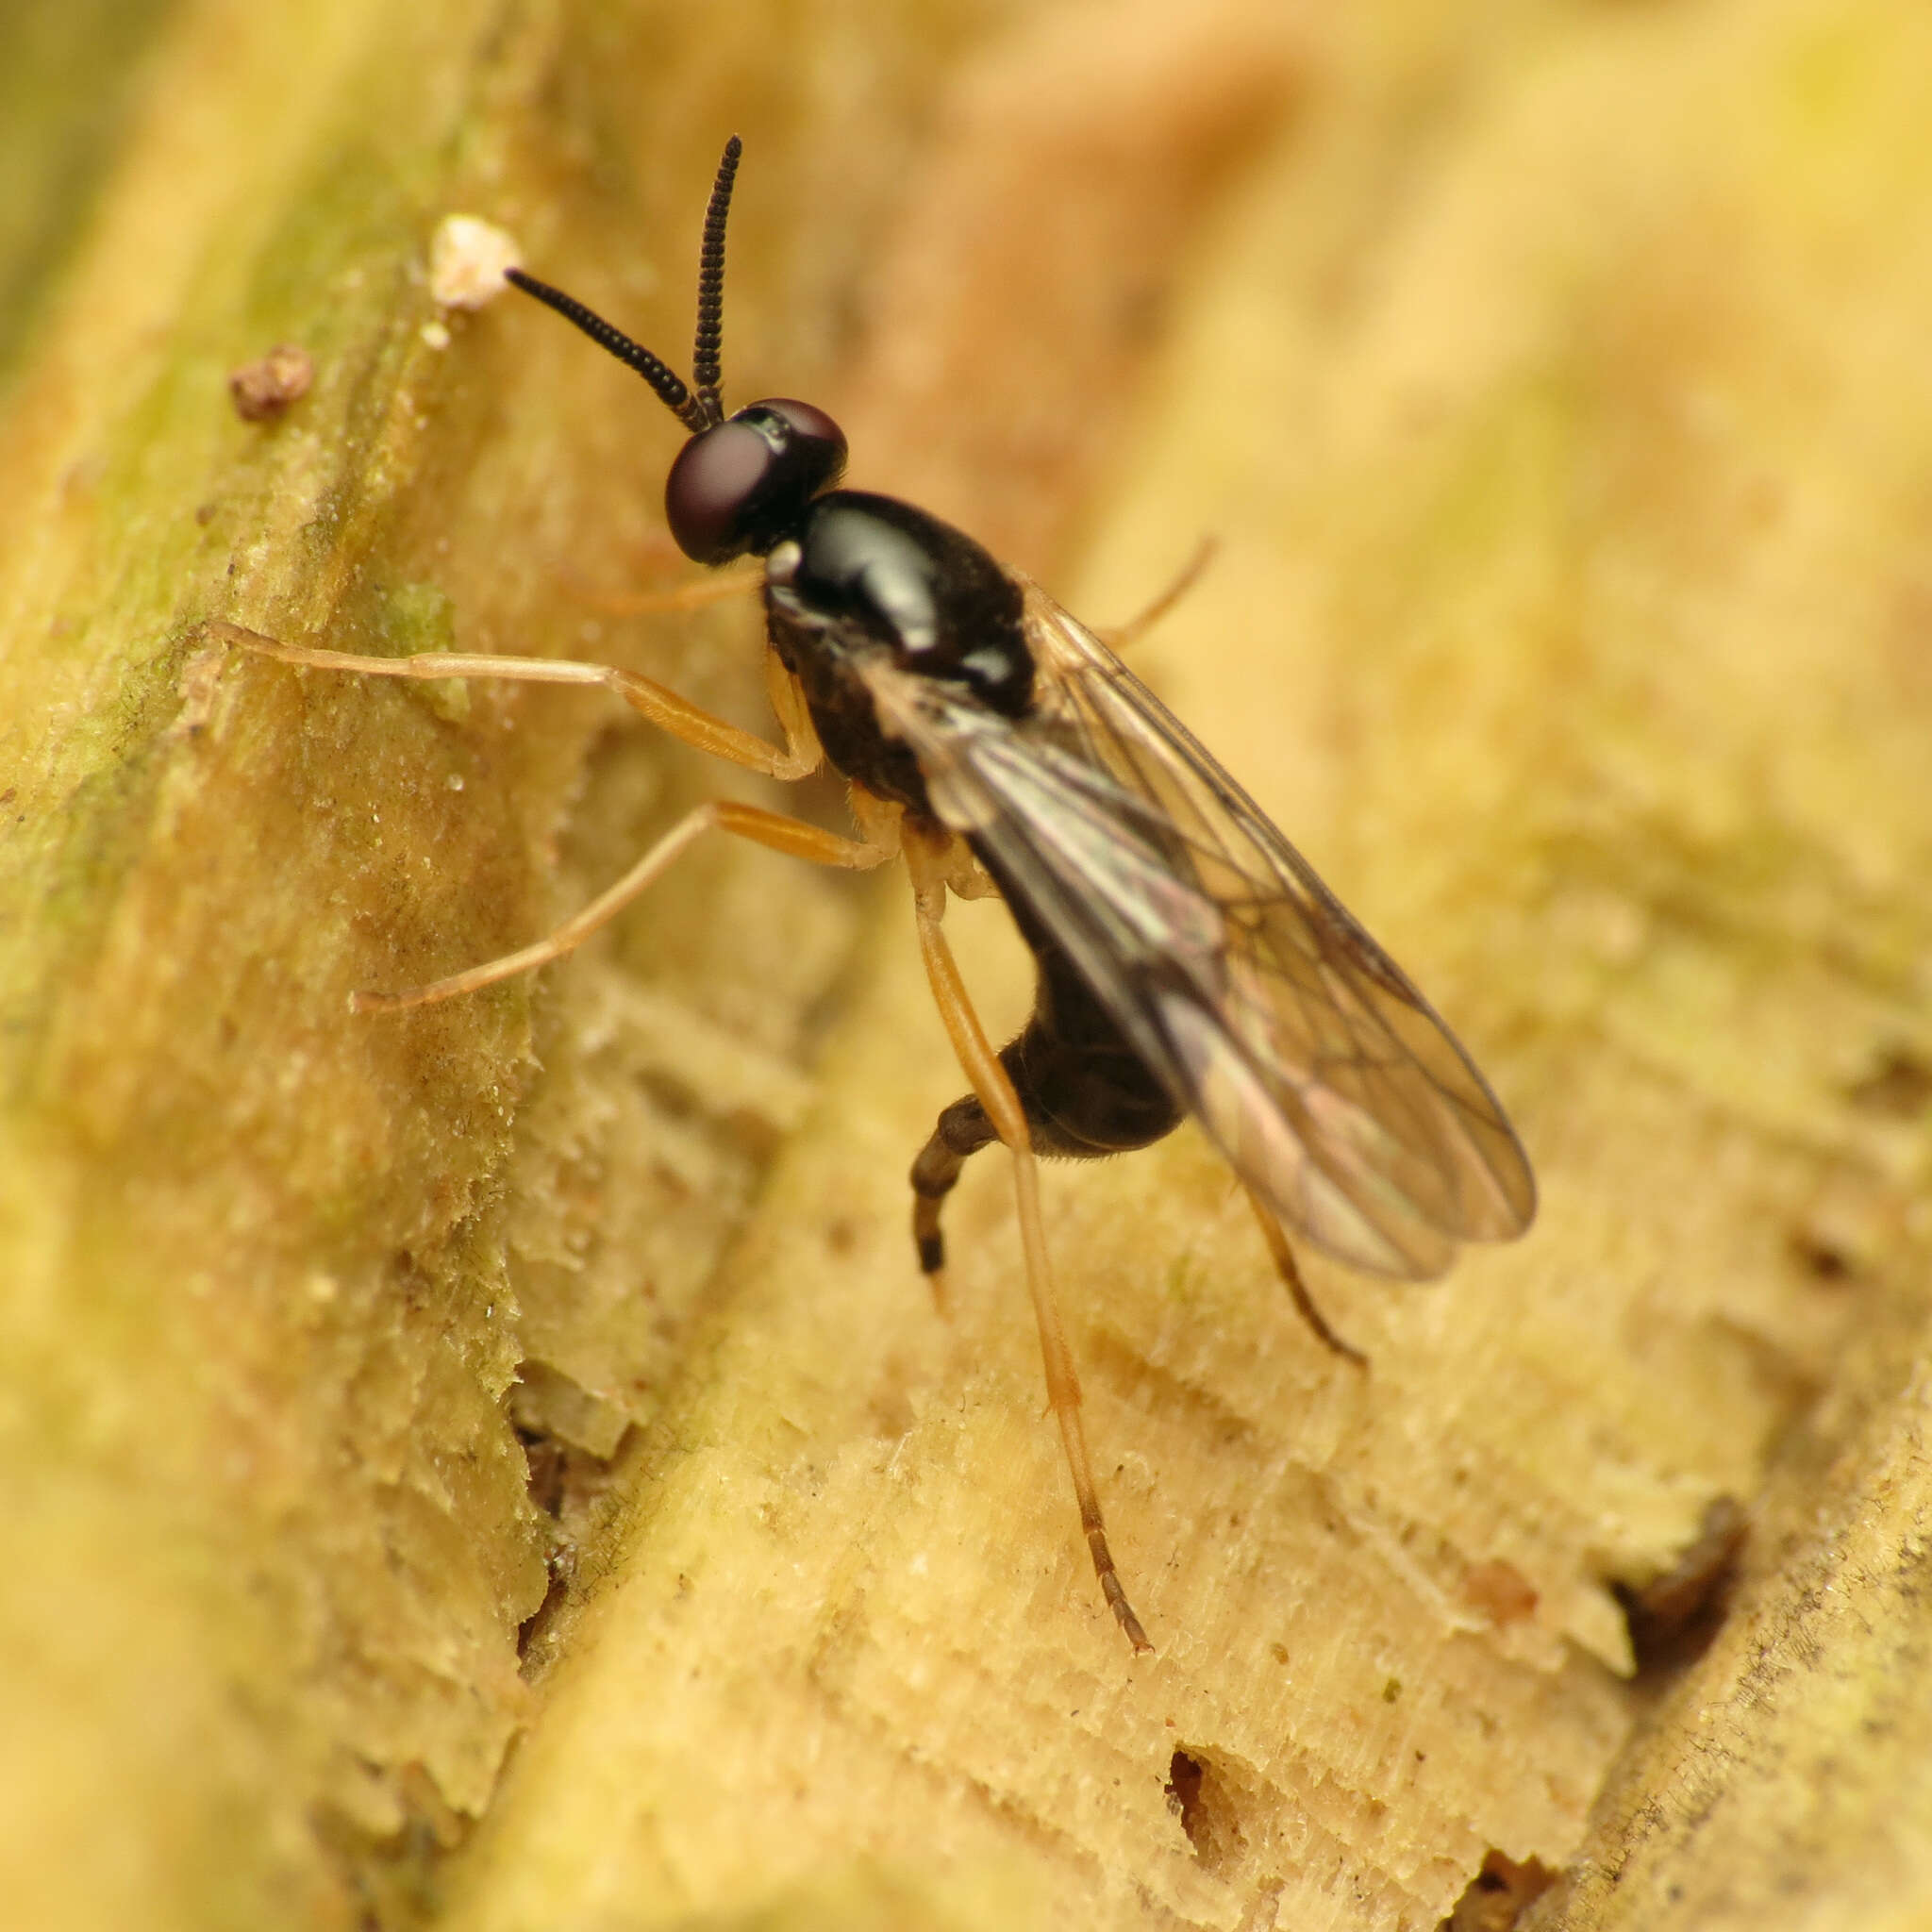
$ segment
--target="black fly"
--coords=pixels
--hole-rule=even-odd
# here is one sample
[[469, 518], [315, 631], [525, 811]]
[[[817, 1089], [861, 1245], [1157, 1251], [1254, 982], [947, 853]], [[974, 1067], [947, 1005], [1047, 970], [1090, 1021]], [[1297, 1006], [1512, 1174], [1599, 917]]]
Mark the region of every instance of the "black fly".
[[[391, 660], [289, 645], [229, 626], [208, 626], [251, 648], [295, 663], [408, 677], [489, 676], [606, 686], [683, 741], [770, 776], [796, 780], [827, 762], [849, 782], [857, 840], [735, 801], [699, 807], [578, 917], [530, 948], [407, 993], [358, 998], [361, 1008], [394, 1009], [462, 993], [563, 956], [650, 884], [703, 832], [717, 828], [817, 862], [865, 869], [903, 855], [910, 871], [923, 956], [939, 1009], [973, 1091], [943, 1111], [911, 1172], [918, 1261], [936, 1283], [943, 1265], [941, 1210], [968, 1157], [996, 1139], [1011, 1151], [1026, 1273], [1041, 1333], [1047, 1384], [1101, 1589], [1136, 1650], [1150, 1647], [1115, 1573], [1080, 1421], [1078, 1383], [1053, 1294], [1038, 1196], [1037, 1156], [1090, 1158], [1149, 1145], [1191, 1114], [1221, 1149], [1249, 1196], [1282, 1279], [1323, 1341], [1349, 1357], [1306, 1293], [1286, 1229], [1357, 1269], [1406, 1279], [1441, 1273], [1460, 1241], [1509, 1240], [1530, 1224], [1537, 1198], [1527, 1159], [1493, 1093], [1421, 995], [1228, 774], [1094, 634], [963, 534], [898, 499], [836, 488], [847, 461], [844, 435], [825, 413], [795, 399], [767, 398], [725, 417], [719, 391], [724, 223], [741, 144], [733, 138], [719, 167], [704, 232], [692, 384], [570, 297], [513, 269], [508, 276], [640, 373], [691, 433], [666, 480], [667, 522], [687, 556], [713, 567], [746, 554], [763, 558], [769, 686], [783, 749], [716, 719], [647, 678], [590, 663], [430, 654]], [[1038, 963], [1036, 1008], [1020, 1037], [995, 1054], [975, 1017], [940, 924], [948, 893], [1002, 896]]]

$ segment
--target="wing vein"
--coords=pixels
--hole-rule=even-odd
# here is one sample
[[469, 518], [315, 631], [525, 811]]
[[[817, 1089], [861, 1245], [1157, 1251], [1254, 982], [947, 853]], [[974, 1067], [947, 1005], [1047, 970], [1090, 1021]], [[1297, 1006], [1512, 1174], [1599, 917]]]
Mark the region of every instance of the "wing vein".
[[1096, 637], [1029, 584], [1024, 615], [1036, 667], [1034, 705], [1018, 721], [991, 713], [966, 691], [879, 663], [868, 675], [883, 726], [910, 745], [941, 820], [970, 840], [1008, 893], [1063, 948], [1137, 1053], [1286, 1224], [1349, 1264], [1395, 1276], [1423, 1277], [1445, 1268], [1458, 1241], [1508, 1239], [1529, 1224], [1537, 1198], [1528, 1161], [1494, 1094], [1437, 1014], [1238, 784]]

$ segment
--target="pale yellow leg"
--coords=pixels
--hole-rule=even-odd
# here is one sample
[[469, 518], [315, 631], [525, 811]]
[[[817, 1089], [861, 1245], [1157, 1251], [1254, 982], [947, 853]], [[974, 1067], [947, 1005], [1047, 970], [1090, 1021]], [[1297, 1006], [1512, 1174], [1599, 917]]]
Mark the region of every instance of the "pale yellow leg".
[[697, 579], [670, 590], [646, 592], [608, 592], [572, 582], [568, 587], [574, 601], [610, 616], [625, 617], [695, 609], [734, 597], [757, 593], [763, 586], [762, 573], [747, 572]]
[[682, 853], [708, 830], [722, 831], [813, 862], [858, 870], [871, 869], [897, 856], [897, 840], [874, 833], [863, 840], [850, 840], [791, 817], [735, 801], [711, 801], [695, 808], [670, 830], [619, 881], [545, 938], [515, 952], [424, 986], [396, 994], [355, 993], [350, 1002], [355, 1012], [394, 1011], [443, 1001], [541, 967], [570, 953], [653, 884]]
[[1082, 1422], [1079, 1381], [1054, 1291], [1040, 1204], [1037, 1159], [1019, 1096], [978, 1021], [941, 926], [944, 899], [943, 873], [934, 855], [919, 842], [908, 841], [906, 854], [913, 877], [919, 941], [935, 1002], [967, 1079], [1011, 1156], [1025, 1271], [1039, 1330], [1049, 1405], [1058, 1423], [1086, 1538], [1103, 1594], [1136, 1652], [1153, 1649], [1120, 1581], [1108, 1544]]
[[[791, 719], [779, 710], [789, 737], [782, 749], [711, 714], [656, 681], [617, 667], [573, 660], [425, 652], [393, 659], [288, 643], [231, 624], [209, 620], [200, 626], [204, 633], [279, 661], [356, 675], [414, 679], [476, 678], [600, 687], [613, 691], [653, 724], [697, 749], [759, 774], [791, 783], [816, 770], [824, 758], [806, 723], [802, 738], [793, 735]], [[773, 658], [776, 676], [795, 691], [795, 684]], [[802, 698], [793, 711], [803, 721]]]
[[[389, 658], [291, 644], [225, 622], [207, 621], [202, 633], [282, 662], [357, 675], [422, 679], [470, 677], [602, 687], [613, 691], [651, 722], [697, 749], [779, 780], [797, 780], [819, 769], [824, 759], [802, 691], [773, 652], [766, 655], [767, 691], [786, 741], [782, 749], [711, 715], [660, 684], [616, 667], [575, 661], [441, 653]], [[516, 952], [419, 988], [393, 994], [358, 992], [350, 1003], [356, 1011], [394, 1011], [458, 996], [556, 960], [573, 950], [654, 883], [687, 848], [708, 830], [723, 831], [814, 862], [865, 870], [892, 858], [898, 852], [898, 813], [879, 801], [854, 798], [862, 837], [855, 841], [753, 805], [718, 800], [698, 808], [671, 829], [612, 887], [548, 936]]]
[[1214, 537], [1203, 537], [1190, 559], [1172, 583], [1137, 615], [1121, 625], [1102, 630], [1098, 633], [1109, 649], [1122, 654], [1166, 616], [1197, 583], [1219, 547]]
[[1332, 1329], [1309, 1294], [1291, 1247], [1276, 1217], [1253, 1190], [1242, 1187], [1257, 1217], [1276, 1269], [1305, 1321], [1328, 1348], [1366, 1371], [1370, 1365], [1367, 1356], [1344, 1341]]

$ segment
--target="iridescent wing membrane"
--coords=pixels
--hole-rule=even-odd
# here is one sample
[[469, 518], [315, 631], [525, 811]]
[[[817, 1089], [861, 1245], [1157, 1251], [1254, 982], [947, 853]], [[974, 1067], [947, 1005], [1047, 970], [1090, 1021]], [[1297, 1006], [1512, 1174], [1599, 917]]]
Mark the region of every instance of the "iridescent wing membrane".
[[1000, 884], [1062, 946], [1141, 1058], [1217, 1143], [1240, 1176], [1290, 1227], [1350, 1266], [1400, 1278], [1426, 1278], [1447, 1268], [1458, 1241], [1505, 1240], [1522, 1232], [1535, 1214], [1535, 1184], [1522, 1147], [1490, 1087], [1426, 1002], [1232, 778], [1092, 633], [1029, 584], [1024, 621], [1038, 673], [1033, 706], [1019, 721], [991, 713], [965, 689], [878, 663], [866, 669], [882, 726], [912, 749], [938, 818], [973, 843]]

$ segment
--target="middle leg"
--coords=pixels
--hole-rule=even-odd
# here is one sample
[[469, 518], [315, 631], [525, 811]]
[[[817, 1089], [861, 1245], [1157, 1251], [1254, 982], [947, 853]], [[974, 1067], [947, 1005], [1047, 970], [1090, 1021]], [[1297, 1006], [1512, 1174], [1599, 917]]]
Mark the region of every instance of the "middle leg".
[[696, 808], [672, 827], [620, 880], [546, 937], [517, 951], [426, 985], [397, 993], [357, 992], [351, 998], [352, 1010], [391, 1012], [441, 1002], [541, 967], [570, 953], [655, 883], [679, 856], [708, 831], [718, 830], [812, 862], [856, 870], [869, 870], [897, 856], [896, 821], [891, 815], [869, 811], [862, 820], [863, 838], [850, 839], [763, 808], [730, 800], [713, 800]]
[[1329, 1324], [1308, 1291], [1289, 1240], [1274, 1213], [1253, 1189], [1242, 1185], [1277, 1271], [1304, 1320], [1327, 1348], [1367, 1372], [1370, 1360], [1364, 1353], [1342, 1339]]

